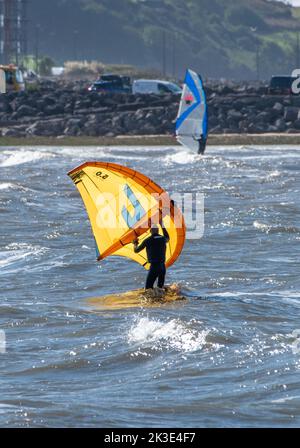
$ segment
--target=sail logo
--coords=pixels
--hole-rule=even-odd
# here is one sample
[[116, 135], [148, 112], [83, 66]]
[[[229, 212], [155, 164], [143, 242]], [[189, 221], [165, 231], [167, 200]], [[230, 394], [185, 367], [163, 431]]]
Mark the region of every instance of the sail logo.
[[[95, 202], [97, 210], [96, 215], [96, 225], [98, 229], [107, 231], [110, 229], [118, 232], [127, 228], [132, 230], [139, 222], [139, 228], [147, 230], [153, 225], [158, 225], [161, 219], [166, 219], [166, 222], [172, 221], [174, 228], [179, 229], [186, 228], [186, 239], [199, 239], [203, 237], [204, 233], [204, 194], [200, 192], [173, 192], [170, 197], [167, 193], [153, 193], [147, 196], [127, 184], [121, 187], [117, 194], [107, 193], [103, 193], [99, 194]], [[181, 210], [183, 214], [176, 212], [176, 209]]]
[[192, 94], [187, 94], [184, 98], [184, 100], [188, 106], [189, 105], [194, 101], [194, 98]]
[[124, 192], [126, 196], [130, 203], [130, 204], [127, 205], [131, 205], [133, 209], [133, 215], [131, 215], [127, 207], [123, 205], [122, 211], [122, 215], [125, 221], [129, 228], [132, 228], [142, 217], [146, 212], [145, 211], [141, 204], [132, 190], [128, 185], [125, 185], [124, 190]]

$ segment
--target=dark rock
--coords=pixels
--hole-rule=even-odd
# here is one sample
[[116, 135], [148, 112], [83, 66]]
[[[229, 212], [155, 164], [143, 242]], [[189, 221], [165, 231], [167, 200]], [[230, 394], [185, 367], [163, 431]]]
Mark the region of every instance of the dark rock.
[[228, 120], [236, 122], [240, 121], [243, 117], [243, 114], [240, 112], [233, 109], [232, 109], [228, 111], [227, 118]]
[[3, 112], [10, 112], [11, 110], [11, 108], [8, 102], [2, 101], [4, 102], [0, 102], [0, 113]]
[[49, 95], [43, 97], [43, 100], [46, 106], [52, 106], [56, 104], [56, 98], [51, 96], [47, 96]]
[[292, 96], [291, 97], [291, 105], [296, 107], [300, 107], [300, 96], [298, 95], [294, 95]]
[[255, 122], [258, 123], [270, 123], [272, 117], [271, 113], [267, 111], [263, 111], [263, 112], [258, 113], [255, 118]]
[[248, 132], [251, 133], [261, 133], [265, 131], [265, 126], [258, 124], [254, 123], [250, 123], [248, 127]]
[[284, 97], [283, 100], [283, 105], [286, 106], [291, 106], [292, 104], [292, 98], [288, 96], [289, 97]]
[[267, 131], [271, 133], [276, 133], [277, 131], [277, 127], [273, 125], [269, 125], [271, 126], [268, 126]]
[[38, 121], [36, 122], [30, 126], [26, 129], [26, 133], [29, 135], [46, 136], [56, 136], [61, 134], [64, 130], [64, 122], [63, 120], [55, 119], [56, 120]]
[[45, 108], [47, 104], [46, 103], [43, 99], [40, 99], [36, 101], [35, 105], [37, 110], [41, 111], [45, 109], [43, 108]]
[[227, 95], [235, 92], [234, 91], [232, 88], [231, 88], [227, 86], [223, 86], [225, 87], [220, 87], [218, 90], [221, 95]]
[[37, 112], [37, 109], [31, 107], [27, 105], [24, 105], [20, 106], [14, 114], [14, 115], [16, 118], [20, 117], [29, 116], [35, 116]]
[[247, 132], [249, 124], [250, 124], [248, 120], [241, 120], [238, 125], [238, 127], [240, 130], [240, 131], [244, 133]]
[[292, 128], [291, 128], [287, 130], [286, 133], [291, 134], [295, 134], [300, 133], [300, 129]]
[[280, 118], [276, 120], [275, 125], [275, 126], [277, 130], [277, 132], [284, 132], [286, 129], [286, 124], [284, 119], [282, 118]]
[[289, 106], [291, 107], [286, 107], [284, 110], [284, 117], [286, 122], [292, 122], [296, 120], [298, 118], [299, 108]]
[[215, 116], [210, 115], [209, 118], [209, 126], [211, 127], [215, 127], [217, 126], [219, 122], [218, 123], [218, 118]]
[[284, 109], [284, 107], [281, 103], [277, 102], [276, 102], [273, 107], [273, 111], [274, 110], [280, 113], [283, 113]]
[[293, 126], [295, 129], [300, 130], [300, 120], [298, 117], [298, 119], [294, 121]]
[[59, 115], [64, 113], [64, 107], [58, 104], [55, 104], [53, 105], [46, 106], [45, 111], [44, 110], [45, 115], [50, 115], [48, 116], [55, 115]]
[[146, 113], [148, 113], [144, 110], [146, 109], [138, 109], [135, 114], [135, 117], [137, 121], [144, 120], [145, 118]]
[[215, 127], [210, 129], [210, 132], [215, 134], [219, 134], [223, 132], [222, 127], [219, 125], [218, 125]]
[[87, 109], [91, 106], [91, 102], [88, 100], [80, 100], [82, 99], [75, 101], [74, 109], [77, 110], [83, 109]]
[[70, 127], [78, 127], [80, 128], [82, 126], [83, 122], [83, 120], [79, 118], [70, 118], [67, 122], [67, 126]]
[[[19, 93], [11, 92], [1, 97], [0, 106], [0, 121], [6, 129], [10, 128], [12, 133], [21, 135], [25, 128], [28, 135], [47, 135], [51, 136], [64, 135], [106, 135], [110, 133], [114, 135], [122, 134], [138, 135], [173, 133], [179, 104], [179, 96], [169, 95], [141, 95], [86, 92], [84, 83], [57, 83], [48, 81], [43, 83], [38, 90]], [[265, 86], [254, 83], [240, 83], [228, 82], [228, 86], [212, 82], [207, 84], [207, 95], [209, 106], [209, 131], [215, 133], [230, 132], [249, 133], [270, 132], [287, 132], [300, 130], [300, 96], [292, 96], [270, 95], [266, 94]]]
[[25, 131], [22, 129], [11, 127], [12, 128], [7, 128], [2, 130], [2, 136], [5, 137], [24, 137], [25, 135]]
[[64, 112], [68, 114], [69, 113], [73, 113], [73, 111], [74, 107], [72, 103], [67, 103], [64, 108]]
[[132, 103], [134, 104], [123, 104], [117, 105], [116, 110], [119, 111], [135, 111], [139, 109], [140, 107], [141, 106], [137, 103]]
[[76, 136], [80, 135], [80, 132], [81, 130], [79, 126], [67, 126], [64, 131], [64, 135], [69, 136]]
[[[119, 115], [119, 114], [112, 118], [112, 123], [111, 123], [113, 128], [123, 128], [124, 126], [124, 114]], [[136, 120], [138, 120], [137, 117]]]

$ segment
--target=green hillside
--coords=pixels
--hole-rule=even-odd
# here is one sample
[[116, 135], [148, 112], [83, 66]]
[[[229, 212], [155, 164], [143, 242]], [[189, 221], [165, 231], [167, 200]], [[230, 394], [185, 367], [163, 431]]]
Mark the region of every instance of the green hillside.
[[[36, 26], [39, 25], [39, 46], [42, 52], [52, 57], [59, 63], [72, 59], [98, 60], [109, 63], [135, 64], [141, 67], [153, 67], [163, 70], [164, 65], [168, 73], [181, 76], [187, 65], [210, 77], [255, 78], [258, 64], [261, 77], [266, 78], [273, 73], [289, 73], [295, 66], [297, 60], [296, 53], [297, 31], [300, 27], [299, 11], [279, 2], [262, 0], [165, 0], [30, 0], [30, 26], [31, 46], [34, 50], [36, 35]], [[166, 57], [164, 62], [164, 47]]]

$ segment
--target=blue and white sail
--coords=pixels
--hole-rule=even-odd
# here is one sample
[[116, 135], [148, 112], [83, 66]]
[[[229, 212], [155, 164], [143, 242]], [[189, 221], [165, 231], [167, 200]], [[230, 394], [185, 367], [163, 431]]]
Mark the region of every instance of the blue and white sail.
[[176, 125], [176, 138], [181, 144], [193, 150], [199, 150], [199, 140], [203, 138], [206, 142], [208, 131], [207, 106], [206, 97], [201, 77], [195, 72], [191, 70], [187, 70], [177, 118]]

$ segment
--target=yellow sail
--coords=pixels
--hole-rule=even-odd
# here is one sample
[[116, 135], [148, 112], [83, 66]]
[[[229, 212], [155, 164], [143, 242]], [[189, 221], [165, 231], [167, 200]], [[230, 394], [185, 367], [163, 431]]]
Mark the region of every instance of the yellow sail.
[[166, 261], [166, 267], [171, 266], [181, 253], [185, 239], [185, 227], [183, 215], [165, 191], [150, 179], [144, 175], [127, 167], [112, 163], [96, 162], [87, 162], [68, 173], [79, 191], [87, 210], [97, 247], [97, 257], [99, 261], [111, 255], [123, 256], [133, 260], [149, 270], [149, 263], [147, 262], [146, 249], [136, 255], [132, 242], [136, 237], [141, 242], [150, 235], [151, 224], [157, 224], [162, 220], [170, 236], [170, 240], [167, 246]]

